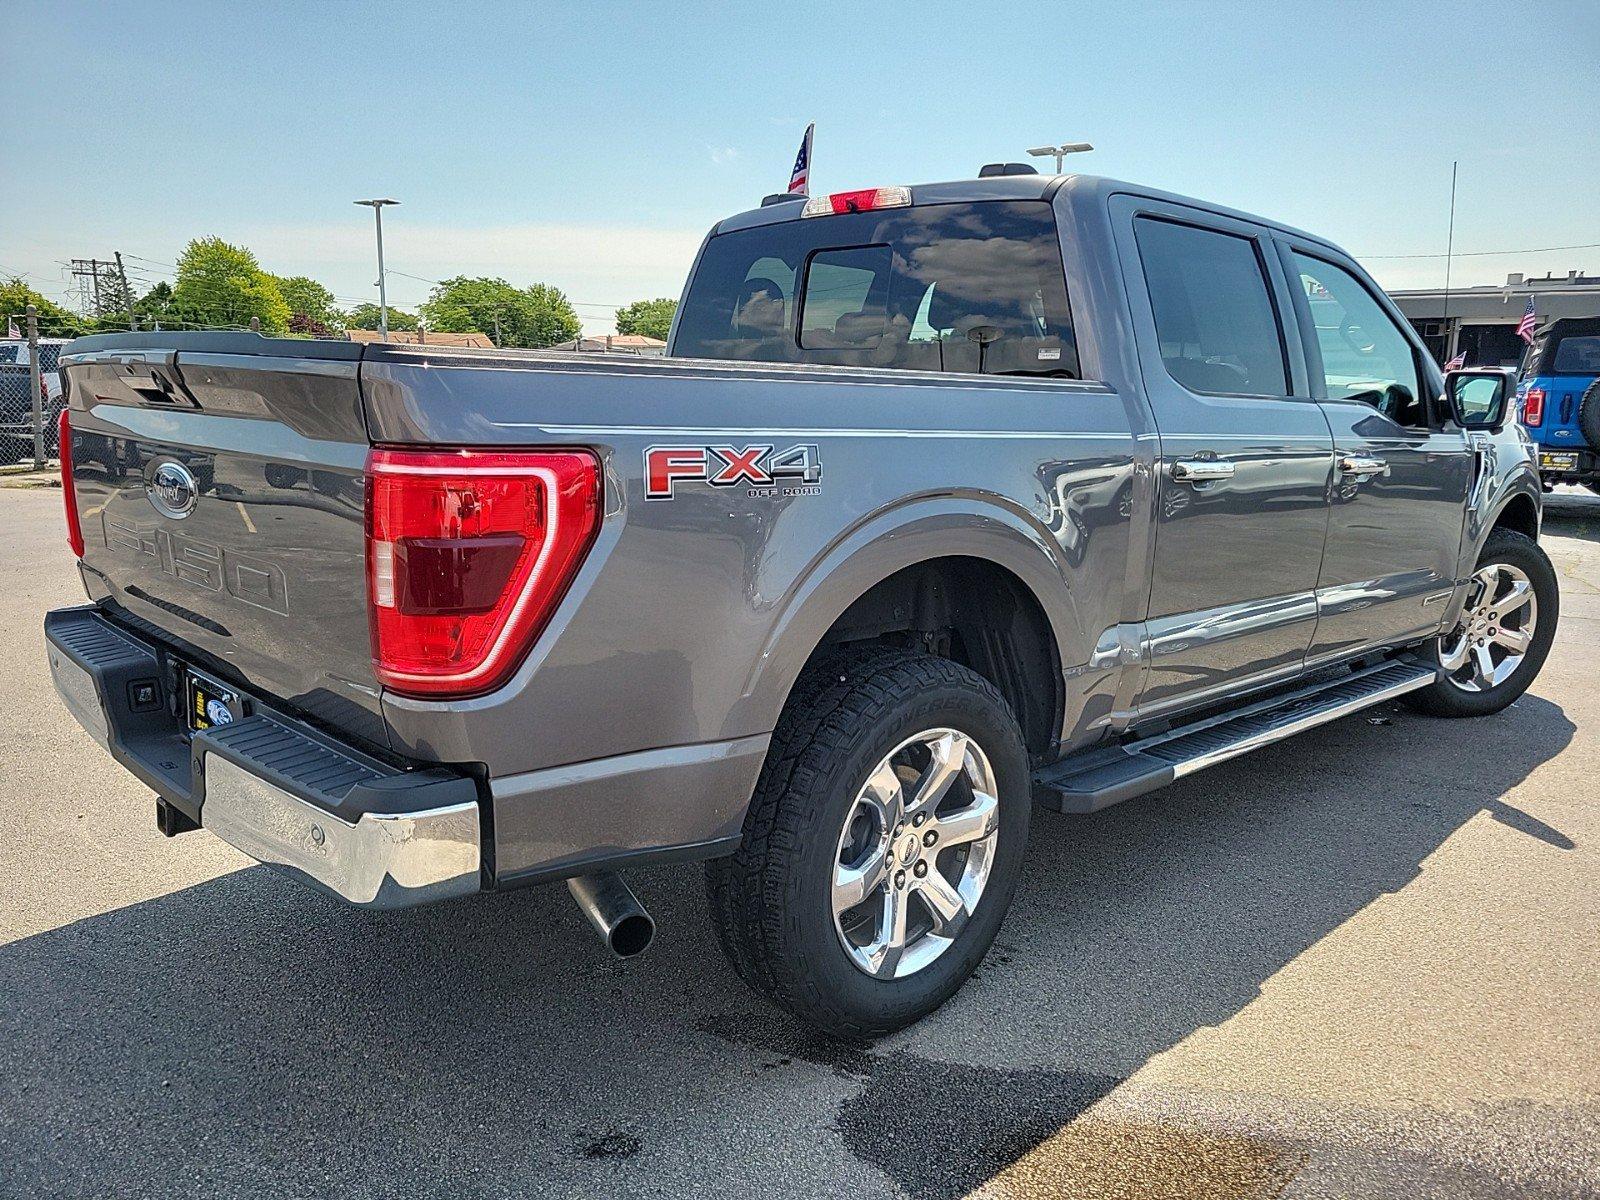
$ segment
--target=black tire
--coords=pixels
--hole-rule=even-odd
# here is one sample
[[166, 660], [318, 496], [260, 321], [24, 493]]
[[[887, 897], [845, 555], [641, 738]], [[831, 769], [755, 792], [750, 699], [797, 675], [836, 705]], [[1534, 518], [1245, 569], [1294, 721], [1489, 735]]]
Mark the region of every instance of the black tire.
[[[905, 651], [892, 650], [829, 656], [803, 673], [779, 721], [745, 822], [743, 843], [735, 855], [708, 863], [707, 880], [711, 913], [721, 945], [743, 980], [789, 1012], [829, 1036], [855, 1040], [876, 1037], [911, 1024], [935, 1010], [957, 990], [981, 961], [1000, 927], [1020, 876], [1031, 811], [1027, 758], [1014, 714], [994, 687], [976, 673], [948, 660]], [[964, 925], [941, 955], [913, 974], [891, 979], [873, 977], [855, 965], [835, 928], [831, 896], [840, 837], [869, 773], [897, 746], [920, 731], [953, 728], [977, 742], [992, 768], [999, 802], [997, 837], [988, 881]]]
[[1590, 448], [1600, 450], [1600, 379], [1596, 379], [1587, 386], [1579, 403], [1577, 423]]
[[[1559, 616], [1559, 590], [1555, 570], [1539, 544], [1524, 534], [1502, 529], [1492, 532], [1478, 560], [1477, 569], [1502, 562], [1520, 569], [1532, 584], [1537, 607], [1537, 618], [1530, 645], [1521, 662], [1510, 676], [1492, 688], [1472, 693], [1444, 678], [1405, 697], [1411, 706], [1430, 715], [1446, 717], [1481, 717], [1501, 711], [1520, 697], [1537, 676], [1549, 652]], [[1428, 647], [1431, 660], [1437, 664], [1443, 639], [1437, 639]]]

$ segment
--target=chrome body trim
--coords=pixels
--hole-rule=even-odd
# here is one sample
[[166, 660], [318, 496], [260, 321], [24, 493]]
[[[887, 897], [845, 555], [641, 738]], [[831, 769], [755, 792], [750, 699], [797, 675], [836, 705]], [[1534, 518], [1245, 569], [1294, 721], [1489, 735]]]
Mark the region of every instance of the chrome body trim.
[[375, 908], [404, 907], [479, 891], [480, 882], [480, 826], [477, 802], [468, 802], [425, 811], [394, 814], [363, 813], [353, 825], [298, 798], [216, 754], [205, 755], [205, 801], [201, 810], [202, 826], [255, 860], [289, 873], [357, 905]]
[[110, 751], [110, 735], [109, 726], [94, 677], [58, 647], [47, 642], [48, 658], [53, 682], [59, 697], [70, 713], [86, 731], [90, 733], [104, 750]]
[[[1262, 730], [1242, 739], [1172, 764], [1174, 778], [1180, 778], [1362, 710], [1430, 685], [1438, 678], [1436, 672], [1419, 668], [1415, 675], [1353, 698], [1343, 703], [1314, 709], [1301, 716]], [[1197, 727], [1189, 726], [1174, 731], [1170, 734], [1151, 738], [1138, 744], [1141, 750], [1193, 733]]]

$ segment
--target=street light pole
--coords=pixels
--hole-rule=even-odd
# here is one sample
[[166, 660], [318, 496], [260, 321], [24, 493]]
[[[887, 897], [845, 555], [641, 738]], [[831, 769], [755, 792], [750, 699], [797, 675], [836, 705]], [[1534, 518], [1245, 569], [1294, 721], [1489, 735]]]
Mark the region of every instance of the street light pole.
[[1063, 161], [1066, 156], [1075, 153], [1088, 152], [1094, 148], [1092, 144], [1085, 142], [1077, 143], [1064, 143], [1058, 146], [1050, 146], [1031, 148], [1027, 152], [1030, 156], [1041, 157], [1053, 157], [1055, 161], [1055, 174], [1061, 174]]
[[354, 202], [359, 205], [373, 207], [375, 219], [378, 272], [378, 286], [380, 294], [380, 329], [381, 339], [386, 343], [389, 339], [386, 291], [386, 277], [384, 263], [381, 211], [383, 206], [399, 204], [398, 200], [388, 199], [368, 199]]

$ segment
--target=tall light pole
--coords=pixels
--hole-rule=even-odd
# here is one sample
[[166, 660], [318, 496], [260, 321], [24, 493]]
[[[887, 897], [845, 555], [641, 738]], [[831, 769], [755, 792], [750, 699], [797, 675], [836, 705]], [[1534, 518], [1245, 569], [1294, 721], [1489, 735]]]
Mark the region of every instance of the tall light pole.
[[386, 279], [384, 265], [381, 211], [382, 207], [400, 203], [393, 199], [369, 199], [354, 202], [359, 205], [372, 207], [375, 215], [378, 270], [378, 285], [380, 293], [380, 325], [381, 339], [386, 343], [389, 339], [386, 292]]
[[1093, 145], [1086, 142], [1064, 143], [1058, 146], [1050, 146], [1031, 148], [1027, 152], [1030, 156], [1041, 157], [1055, 157], [1055, 174], [1061, 174], [1063, 159], [1068, 155], [1075, 153], [1087, 152], [1093, 150]]

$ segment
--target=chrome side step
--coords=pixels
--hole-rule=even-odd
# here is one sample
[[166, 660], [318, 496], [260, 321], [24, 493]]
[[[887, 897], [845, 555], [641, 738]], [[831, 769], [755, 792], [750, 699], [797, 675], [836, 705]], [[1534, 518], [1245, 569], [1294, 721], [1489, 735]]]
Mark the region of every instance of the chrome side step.
[[1162, 733], [1057, 763], [1034, 773], [1034, 798], [1044, 806], [1066, 813], [1089, 813], [1155, 789], [1189, 774], [1431, 684], [1437, 676], [1434, 668], [1402, 660], [1392, 660]]

